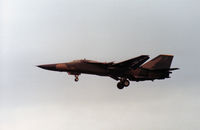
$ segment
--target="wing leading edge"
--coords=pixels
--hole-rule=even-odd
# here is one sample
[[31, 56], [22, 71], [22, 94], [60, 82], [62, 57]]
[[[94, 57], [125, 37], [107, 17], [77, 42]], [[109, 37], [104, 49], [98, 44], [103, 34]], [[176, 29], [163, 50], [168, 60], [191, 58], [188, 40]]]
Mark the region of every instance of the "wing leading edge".
[[149, 59], [149, 56], [147, 55], [143, 55], [136, 57], [122, 62], [116, 63], [115, 63], [110, 67], [123, 68], [128, 68], [135, 69], [139, 67], [140, 66]]

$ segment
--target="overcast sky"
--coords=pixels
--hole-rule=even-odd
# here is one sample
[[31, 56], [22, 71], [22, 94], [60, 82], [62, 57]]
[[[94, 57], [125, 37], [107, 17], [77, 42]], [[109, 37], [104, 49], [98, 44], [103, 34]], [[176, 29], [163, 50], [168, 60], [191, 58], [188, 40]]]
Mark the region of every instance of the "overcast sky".
[[[200, 9], [198, 0], [85, 0], [1, 0], [0, 7], [0, 82], [0, 130], [123, 130], [195, 130], [200, 129], [200, 83], [199, 79], [200, 75], [200, 62], [199, 58], [200, 42]], [[148, 55], [152, 58], [160, 54], [171, 54], [175, 56], [171, 67], [178, 67], [181, 69], [174, 72], [169, 79], [159, 81], [131, 82], [130, 86], [122, 90], [117, 89], [116, 85], [116, 81], [108, 77], [101, 77], [82, 74], [78, 83], [74, 83], [74, 77], [63, 73], [47, 71], [36, 67], [35, 65], [61, 62], [65, 62], [83, 58], [100, 61], [113, 61], [117, 62], [135, 57], [143, 54]]]

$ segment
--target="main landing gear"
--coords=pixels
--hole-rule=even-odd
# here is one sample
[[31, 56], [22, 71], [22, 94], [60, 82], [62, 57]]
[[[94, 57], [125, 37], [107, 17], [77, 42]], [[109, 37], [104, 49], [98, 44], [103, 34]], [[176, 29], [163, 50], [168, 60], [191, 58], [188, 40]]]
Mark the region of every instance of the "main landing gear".
[[78, 82], [79, 78], [77, 77], [80, 75], [75, 75], [75, 82]]
[[125, 79], [121, 79], [120, 82], [119, 81], [117, 85], [118, 89], [123, 89], [124, 87], [128, 87], [130, 83], [129, 80]]

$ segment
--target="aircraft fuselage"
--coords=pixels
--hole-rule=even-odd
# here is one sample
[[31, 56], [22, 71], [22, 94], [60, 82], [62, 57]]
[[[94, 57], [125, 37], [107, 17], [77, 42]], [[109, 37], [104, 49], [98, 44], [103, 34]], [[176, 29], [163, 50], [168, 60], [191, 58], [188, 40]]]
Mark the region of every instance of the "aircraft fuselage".
[[82, 74], [80, 73], [87, 74], [92, 74], [102, 76], [106, 76], [108, 75], [108, 71], [107, 68], [102, 65], [90, 64], [84, 60], [79, 60], [77, 61], [65, 63], [51, 64], [37, 66], [44, 69], [55, 71], [68, 72], [71, 74]]

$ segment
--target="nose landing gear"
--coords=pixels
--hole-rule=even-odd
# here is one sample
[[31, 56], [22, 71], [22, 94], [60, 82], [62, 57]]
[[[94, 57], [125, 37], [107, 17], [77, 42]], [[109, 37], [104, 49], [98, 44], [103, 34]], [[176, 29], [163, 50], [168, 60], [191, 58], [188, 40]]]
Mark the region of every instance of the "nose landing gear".
[[75, 82], [78, 82], [79, 78], [77, 77], [80, 75], [75, 75]]

